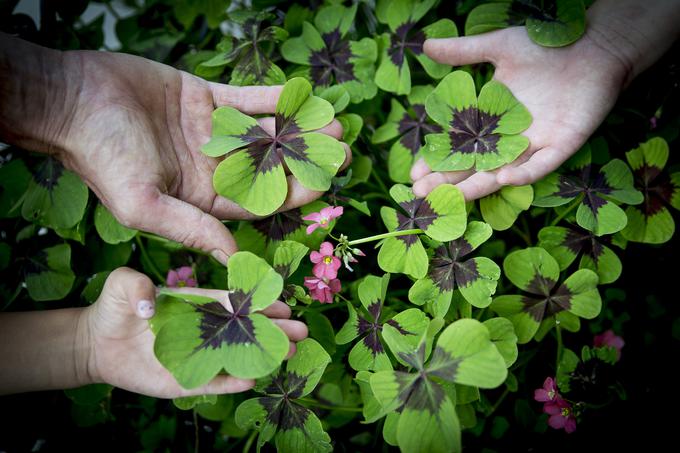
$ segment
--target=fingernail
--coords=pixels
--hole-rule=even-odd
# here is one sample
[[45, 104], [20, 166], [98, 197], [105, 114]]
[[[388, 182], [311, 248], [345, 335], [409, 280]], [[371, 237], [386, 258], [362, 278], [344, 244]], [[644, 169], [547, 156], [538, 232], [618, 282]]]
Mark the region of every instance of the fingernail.
[[141, 300], [137, 302], [137, 311], [138, 315], [142, 318], [147, 319], [153, 316], [154, 312], [154, 306], [152, 302], [148, 300]]
[[227, 264], [228, 259], [227, 255], [223, 251], [216, 249], [211, 252], [211, 256], [215, 259], [222, 264], [226, 266]]

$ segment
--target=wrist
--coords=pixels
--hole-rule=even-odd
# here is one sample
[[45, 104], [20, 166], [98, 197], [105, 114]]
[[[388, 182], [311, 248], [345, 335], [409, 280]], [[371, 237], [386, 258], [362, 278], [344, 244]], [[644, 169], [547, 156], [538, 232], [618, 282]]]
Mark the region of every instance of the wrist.
[[91, 319], [92, 317], [93, 306], [80, 309], [76, 322], [73, 353], [73, 360], [76, 379], [80, 386], [85, 385], [104, 382], [98, 372], [96, 365], [96, 351]]
[[65, 153], [68, 134], [71, 129], [82, 81], [78, 52], [64, 52], [38, 46], [0, 33], [0, 113], [0, 140], [33, 151], [58, 155]]
[[680, 32], [676, 25], [680, 17], [680, 3], [663, 0], [650, 0], [643, 2], [636, 0], [599, 0], [587, 11], [587, 26], [585, 38], [605, 53], [607, 57], [613, 60], [622, 79], [622, 86], [626, 87], [634, 78], [662, 56], [679, 36]]

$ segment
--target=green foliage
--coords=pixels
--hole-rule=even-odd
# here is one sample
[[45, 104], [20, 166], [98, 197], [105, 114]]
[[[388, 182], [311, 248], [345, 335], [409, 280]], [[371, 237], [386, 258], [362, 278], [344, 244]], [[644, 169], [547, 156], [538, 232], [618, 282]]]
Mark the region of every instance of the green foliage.
[[[452, 184], [441, 185], [425, 198], [414, 197], [409, 170], [419, 158], [438, 171], [490, 171], [512, 162], [530, 146], [523, 134], [533, 119], [506, 86], [491, 80], [492, 68], [486, 64], [453, 69], [434, 62], [422, 52], [425, 38], [458, 36], [457, 24], [465, 24], [465, 36], [525, 23], [529, 38], [544, 46], [562, 46], [581, 37], [586, 13], [580, 0], [536, 1], [448, 2], [425, 0], [291, 2], [255, 1], [247, 12], [240, 1], [125, 1], [132, 12], [115, 23], [121, 50], [172, 65], [214, 82], [241, 85], [285, 85], [276, 107], [274, 134], [265, 132], [262, 119], [225, 106], [213, 111], [211, 138], [201, 152], [215, 159], [214, 188], [258, 217], [228, 224], [242, 252], [232, 256], [226, 269], [196, 250], [122, 225], [88, 190], [86, 184], [54, 159], [26, 154], [12, 147], [0, 151], [0, 294], [6, 311], [95, 303], [111, 270], [127, 264], [146, 273], [161, 287], [169, 270], [190, 264], [201, 287], [229, 290], [229, 301], [161, 288], [152, 320], [156, 356], [184, 388], [197, 388], [221, 373], [258, 380], [254, 391], [241, 395], [205, 395], [175, 399], [173, 403], [130, 395], [102, 384], [65, 392], [74, 425], [115, 424], [136, 439], [126, 449], [156, 451], [188, 449], [198, 431], [201, 447], [240, 451], [252, 446], [295, 452], [386, 450], [392, 445], [408, 452], [508, 449], [506, 440], [546, 431], [546, 419], [530, 396], [546, 375], [554, 376], [560, 390], [586, 414], [609, 401], [588, 399], [594, 392], [614, 401], [626, 394], [616, 382], [616, 349], [592, 346], [590, 332], [623, 331], [632, 320], [624, 298], [641, 280], [624, 269], [642, 249], [639, 244], [673, 244], [675, 210], [680, 209], [680, 176], [677, 158], [677, 101], [663, 77], [656, 97], [634, 84], [630, 88], [639, 106], [625, 99], [583, 149], [558, 170], [532, 186], [505, 187], [473, 204]], [[78, 22], [87, 1], [46, 8], [41, 31], [17, 19], [9, 30], [1, 6], [0, 28], [59, 48], [101, 48], [103, 16], [87, 24]], [[313, 275], [309, 254], [330, 241], [336, 258], [357, 247], [366, 255], [337, 272], [341, 288], [329, 305], [315, 302], [303, 278]], [[290, 340], [276, 324], [260, 312], [278, 299], [287, 303], [292, 319], [306, 322], [310, 338], [297, 343], [297, 353], [285, 362]], [[291, 191], [292, 177], [305, 188], [328, 194], [299, 208], [278, 212]], [[308, 235], [305, 217], [330, 206], [342, 206], [345, 214]], [[650, 298], [632, 301], [661, 319], [668, 309]], [[344, 128], [340, 141], [318, 132], [335, 120]], [[353, 159], [348, 171], [338, 173], [346, 155], [341, 141], [350, 146]], [[639, 337], [648, 342], [657, 334], [650, 329]], [[643, 281], [653, 295], [654, 281]]]

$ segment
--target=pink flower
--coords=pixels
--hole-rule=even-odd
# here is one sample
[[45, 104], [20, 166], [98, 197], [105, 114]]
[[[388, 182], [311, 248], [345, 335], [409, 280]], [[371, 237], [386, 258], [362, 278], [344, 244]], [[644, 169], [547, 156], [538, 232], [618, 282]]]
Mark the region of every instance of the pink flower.
[[620, 360], [621, 354], [621, 350], [625, 344], [625, 343], [622, 337], [615, 335], [614, 331], [610, 329], [594, 337], [594, 347], [612, 347], [616, 349], [616, 353], [617, 361]]
[[336, 207], [331, 206], [323, 208], [320, 212], [315, 212], [303, 217], [303, 220], [311, 221], [315, 222], [307, 227], [306, 232], [308, 235], [320, 227], [327, 228], [330, 222], [331, 221], [339, 217], [343, 214], [343, 207]]
[[336, 279], [338, 270], [341, 266], [341, 260], [333, 255], [334, 247], [330, 242], [323, 242], [320, 247], [319, 251], [313, 251], [310, 255], [311, 262], [315, 264], [313, 268], [313, 274], [320, 279], [324, 278], [329, 280]]
[[169, 287], [196, 287], [197, 283], [193, 276], [193, 269], [189, 266], [183, 266], [179, 268], [169, 271], [166, 278], [166, 285]]
[[310, 294], [313, 299], [323, 303], [333, 303], [333, 295], [341, 290], [341, 282], [337, 279], [330, 279], [311, 277], [305, 277], [304, 285], [310, 290]]
[[548, 425], [555, 429], [563, 429], [568, 433], [574, 432], [576, 428], [576, 421], [571, 404], [558, 396], [554, 402], [546, 403], [543, 410], [550, 416], [548, 420]]
[[556, 398], [560, 398], [556, 385], [552, 377], [547, 377], [544, 382], [543, 387], [534, 391], [534, 399], [537, 401], [546, 403], [551, 402], [555, 402]]

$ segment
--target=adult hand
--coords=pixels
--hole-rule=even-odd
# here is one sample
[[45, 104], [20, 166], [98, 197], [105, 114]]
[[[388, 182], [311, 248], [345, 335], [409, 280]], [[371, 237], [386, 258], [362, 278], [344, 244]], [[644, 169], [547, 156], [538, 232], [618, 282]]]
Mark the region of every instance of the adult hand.
[[496, 191], [504, 184], [521, 185], [533, 183], [556, 169], [580, 148], [600, 124], [613, 106], [621, 89], [637, 74], [658, 58], [677, 36], [677, 28], [673, 23], [680, 9], [663, 0], [656, 0], [657, 5], [643, 5], [633, 0], [599, 0], [588, 12], [588, 27], [584, 36], [573, 45], [562, 48], [541, 47], [530, 40], [524, 27], [513, 27], [476, 36], [427, 40], [424, 45], [424, 52], [436, 61], [454, 66], [490, 62], [495, 66], [494, 78], [507, 86], [518, 100], [527, 107], [533, 118], [531, 126], [523, 133], [531, 141], [528, 150], [516, 161], [494, 171], [474, 171], [432, 172], [423, 159], [415, 163], [411, 172], [414, 194], [424, 196], [438, 185], [444, 183], [457, 184], [469, 201]]
[[[108, 277], [101, 295], [95, 304], [84, 310], [78, 328], [85, 331], [77, 338], [85, 338], [87, 343], [85, 363], [89, 382], [104, 382], [130, 391], [155, 397], [168, 398], [205, 394], [217, 394], [241, 392], [250, 389], [254, 384], [253, 380], [239, 379], [225, 375], [219, 375], [206, 385], [195, 389], [188, 390], [181, 388], [174, 378], [158, 361], [153, 353], [154, 336], [149, 327], [147, 320], [154, 315], [155, 288], [149, 278], [129, 268], [119, 268]], [[291, 342], [290, 357], [295, 351], [294, 343], [307, 337], [307, 327], [301, 322], [287, 319], [291, 314], [290, 308], [282, 302], [276, 302], [262, 312], [271, 318], [288, 336]], [[228, 291], [186, 288], [187, 292], [207, 295], [228, 305]]]
[[[215, 194], [212, 183], [213, 172], [219, 161], [201, 154], [200, 147], [211, 138], [211, 115], [215, 107], [228, 105], [249, 114], [273, 113], [282, 87], [238, 87], [208, 82], [168, 66], [130, 55], [96, 52], [68, 52], [69, 63], [83, 79], [73, 114], [65, 130], [63, 161], [83, 178], [101, 200], [124, 225], [155, 233], [190, 247], [204, 250], [224, 264], [237, 249], [234, 239], [226, 227], [218, 219], [251, 219], [255, 217], [231, 201]], [[306, 204], [322, 194], [303, 187], [290, 175], [288, 197], [280, 210], [286, 210]], [[342, 127], [335, 121], [320, 131], [341, 139]], [[273, 129], [273, 117], [261, 120], [265, 129]], [[352, 153], [345, 144], [348, 164]]]

